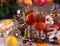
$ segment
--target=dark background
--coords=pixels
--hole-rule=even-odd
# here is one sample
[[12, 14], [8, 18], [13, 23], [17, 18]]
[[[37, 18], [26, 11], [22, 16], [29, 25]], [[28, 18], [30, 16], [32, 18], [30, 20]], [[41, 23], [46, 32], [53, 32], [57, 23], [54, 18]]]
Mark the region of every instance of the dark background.
[[52, 2], [60, 4], [60, 0], [55, 0]]

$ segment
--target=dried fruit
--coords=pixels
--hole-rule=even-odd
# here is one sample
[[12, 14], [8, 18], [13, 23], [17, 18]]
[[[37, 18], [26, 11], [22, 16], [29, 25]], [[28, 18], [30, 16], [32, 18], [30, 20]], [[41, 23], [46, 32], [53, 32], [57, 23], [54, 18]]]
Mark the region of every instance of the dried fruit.
[[34, 18], [33, 13], [28, 13], [30, 14], [26, 15], [26, 23], [29, 25], [33, 25], [34, 23]]
[[22, 0], [22, 4], [25, 6], [31, 6], [32, 4], [32, 0]]
[[45, 29], [45, 23], [41, 22], [37, 22], [33, 24], [35, 25], [34, 26], [35, 30], [41, 31], [41, 30]]
[[36, 44], [36, 46], [47, 46], [47, 44]]

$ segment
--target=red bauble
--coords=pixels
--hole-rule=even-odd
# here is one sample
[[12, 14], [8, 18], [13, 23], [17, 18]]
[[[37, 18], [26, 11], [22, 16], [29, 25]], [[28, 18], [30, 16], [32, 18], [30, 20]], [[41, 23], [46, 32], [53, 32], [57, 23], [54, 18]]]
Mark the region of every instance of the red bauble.
[[39, 6], [43, 6], [46, 5], [47, 1], [48, 0], [33, 0], [33, 3]]
[[58, 27], [58, 30], [60, 30], [60, 23], [59, 23], [55, 21], [54, 20], [54, 25]]

